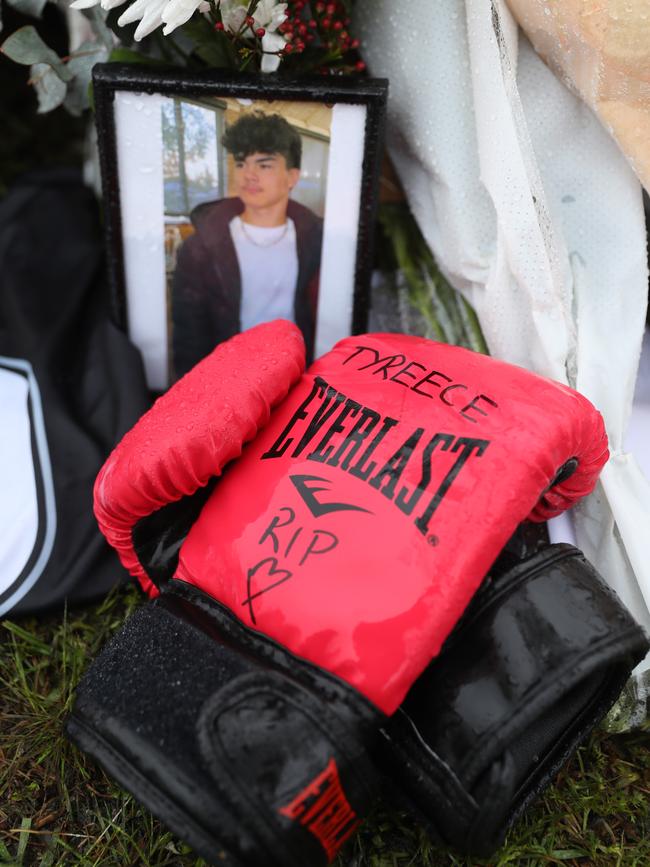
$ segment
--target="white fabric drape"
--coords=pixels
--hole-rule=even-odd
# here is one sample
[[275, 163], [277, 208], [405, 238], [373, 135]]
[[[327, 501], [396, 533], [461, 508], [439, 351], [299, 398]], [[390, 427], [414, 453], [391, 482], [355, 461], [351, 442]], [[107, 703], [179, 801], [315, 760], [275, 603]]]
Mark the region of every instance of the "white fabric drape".
[[596, 492], [574, 514], [577, 542], [645, 627], [650, 628], [650, 487], [633, 456], [623, 451], [623, 439], [630, 410], [643, 333], [648, 290], [645, 232], [641, 185], [615, 143], [592, 112], [551, 73], [519, 30], [504, 2], [480, 0], [358, 0], [356, 21], [371, 74], [390, 78], [388, 145], [414, 214], [443, 272], [474, 306], [493, 355], [570, 384], [589, 397], [605, 417], [612, 455]]

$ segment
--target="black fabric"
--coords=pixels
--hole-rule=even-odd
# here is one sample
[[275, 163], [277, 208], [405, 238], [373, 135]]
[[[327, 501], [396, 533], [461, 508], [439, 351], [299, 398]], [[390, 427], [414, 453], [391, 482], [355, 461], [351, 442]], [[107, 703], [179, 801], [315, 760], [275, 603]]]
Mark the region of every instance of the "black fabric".
[[442, 840], [469, 854], [489, 856], [501, 843], [508, 827], [537, 794], [613, 704], [635, 665], [642, 659], [650, 645], [644, 633], [578, 550], [568, 545], [546, 546], [506, 572], [493, 571], [434, 661], [418, 680], [385, 730], [386, 739], [378, 759], [416, 811], [430, 823]]
[[173, 577], [178, 564], [180, 549], [191, 528], [214, 488], [218, 479], [214, 478], [193, 494], [166, 505], [138, 521], [133, 528], [132, 533], [133, 546], [139, 560], [152, 582], [159, 588]]
[[[139, 354], [123, 334], [109, 321], [98, 205], [76, 171], [62, 169], [25, 175], [0, 205], [0, 371], [6, 378], [23, 377], [28, 386], [27, 406], [31, 427], [34, 476], [38, 490], [39, 529], [32, 553], [20, 575], [0, 575], [0, 611], [8, 606], [12, 615], [38, 611], [67, 599], [76, 602], [102, 595], [124, 575], [116, 556], [101, 537], [92, 513], [92, 485], [111, 448], [150, 405]], [[0, 564], [3, 544], [13, 544], [0, 529]], [[7, 406], [0, 392], [0, 406], [7, 424]], [[21, 592], [34, 580], [32, 588], [18, 600]], [[12, 498], [12, 491], [4, 489], [0, 496]], [[42, 436], [38, 435], [40, 421], [45, 428]]]
[[329, 849], [347, 838], [367, 810], [379, 784], [367, 753], [369, 731], [377, 735], [381, 719], [348, 686], [294, 658], [272, 641], [266, 655], [258, 652], [267, 639], [250, 633], [208, 597], [188, 585], [179, 596], [180, 582], [172, 582], [157, 600], [140, 608], [101, 652], [78, 686], [74, 710], [66, 725], [67, 735], [209, 862], [234, 867], [318, 867], [327, 863]]

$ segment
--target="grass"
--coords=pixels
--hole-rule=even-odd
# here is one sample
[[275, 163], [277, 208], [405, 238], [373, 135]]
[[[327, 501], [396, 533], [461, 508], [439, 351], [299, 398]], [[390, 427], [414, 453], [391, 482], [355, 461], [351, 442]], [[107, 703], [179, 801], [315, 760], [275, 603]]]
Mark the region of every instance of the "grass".
[[[121, 589], [94, 607], [41, 618], [0, 623], [0, 865], [111, 867], [201, 867], [205, 864], [63, 738], [62, 723], [72, 703], [74, 687], [87, 663], [140, 600], [134, 589]], [[611, 736], [597, 731], [542, 799], [511, 832], [505, 846], [489, 861], [466, 859], [436, 847], [422, 828], [409, 818], [377, 810], [338, 858], [336, 867], [433, 867], [440, 865], [493, 865], [613, 865], [647, 867], [650, 861], [650, 735], [645, 733]]]

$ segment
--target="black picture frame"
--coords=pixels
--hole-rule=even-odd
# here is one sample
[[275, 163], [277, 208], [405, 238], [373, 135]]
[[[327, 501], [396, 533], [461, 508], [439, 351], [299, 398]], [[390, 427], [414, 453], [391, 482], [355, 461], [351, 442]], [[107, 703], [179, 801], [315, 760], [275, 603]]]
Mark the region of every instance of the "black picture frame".
[[[269, 104], [269, 114], [284, 104], [317, 104], [331, 111], [333, 131], [329, 140], [327, 180], [321, 196], [331, 196], [324, 216], [322, 268], [328, 269], [325, 289], [321, 279], [313, 342], [307, 352], [316, 356], [345, 335], [363, 332], [367, 326], [373, 256], [373, 243], [385, 125], [388, 80], [347, 76], [285, 77], [281, 74], [247, 75], [217, 70], [198, 73], [174, 69], [166, 70], [127, 64], [97, 64], [93, 71], [93, 91], [105, 214], [109, 283], [114, 321], [127, 333], [143, 353], [149, 386], [155, 391], [164, 391], [177, 375], [170, 361], [169, 273], [165, 271], [163, 291], [166, 327], [158, 339], [138, 334], [139, 322], [147, 328], [148, 313], [136, 312], [143, 292], [159, 292], [152, 288], [152, 269], [143, 266], [147, 241], [140, 242], [133, 226], [146, 225], [147, 219], [134, 216], [138, 208], [151, 208], [152, 231], [157, 232], [156, 209], [146, 191], [147, 181], [139, 181], [134, 164], [142, 157], [144, 140], [135, 111], [150, 118], [158, 99], [178, 103], [219, 104], [220, 100]], [[357, 215], [350, 217], [355, 207], [333, 207], [339, 189], [344, 203], [357, 202]], [[165, 257], [165, 208], [162, 204], [162, 256]], [[347, 263], [340, 280], [335, 280], [337, 262]], [[348, 152], [355, 161], [345, 168]], [[142, 184], [146, 188], [140, 195], [135, 190]], [[158, 146], [146, 144], [152, 154]], [[346, 142], [347, 129], [353, 141]], [[149, 169], [140, 167], [143, 176]]]

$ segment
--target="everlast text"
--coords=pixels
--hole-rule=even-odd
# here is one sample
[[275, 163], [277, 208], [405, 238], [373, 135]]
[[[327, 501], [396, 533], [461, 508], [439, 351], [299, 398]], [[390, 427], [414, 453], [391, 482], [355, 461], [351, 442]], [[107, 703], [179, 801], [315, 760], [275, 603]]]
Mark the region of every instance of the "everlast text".
[[[406, 515], [412, 516], [423, 497], [426, 504], [413, 521], [421, 534], [427, 534], [432, 517], [446, 494], [468, 460], [482, 456], [489, 444], [489, 440], [455, 435], [447, 432], [426, 433], [424, 427], [418, 427], [406, 436], [399, 447], [382, 464], [371, 457], [382, 452], [380, 445], [389, 432], [400, 425], [398, 420], [381, 414], [369, 407], [361, 405], [333, 387], [320, 377], [316, 377], [310, 393], [301, 404], [271, 447], [262, 456], [263, 460], [280, 458], [286, 455], [294, 458], [302, 455], [308, 446], [312, 449], [304, 456], [309, 460], [336, 467], [366, 482], [390, 500]], [[442, 479], [432, 483], [432, 466], [437, 454], [442, 452], [458, 455]], [[419, 481], [414, 487], [399, 482], [409, 462], [419, 462]]]

